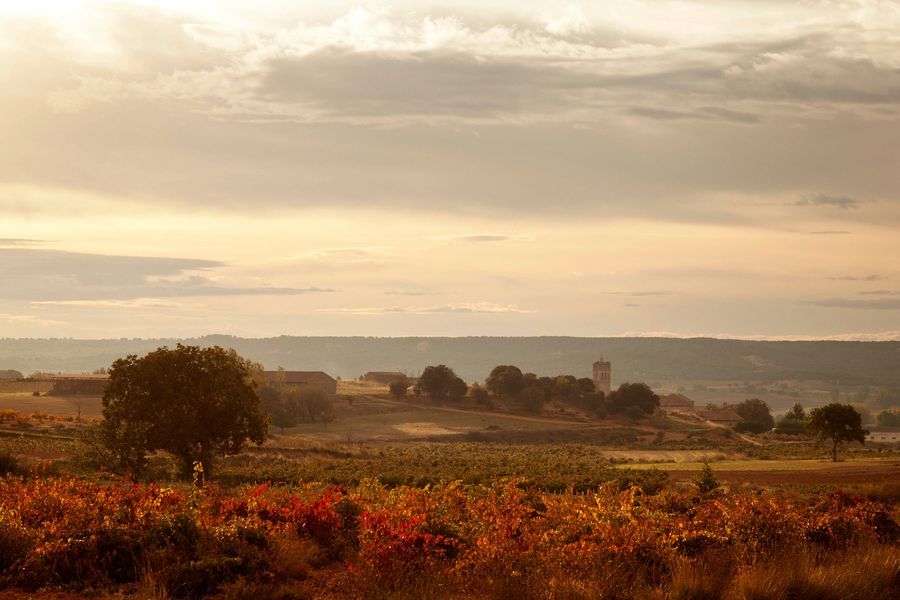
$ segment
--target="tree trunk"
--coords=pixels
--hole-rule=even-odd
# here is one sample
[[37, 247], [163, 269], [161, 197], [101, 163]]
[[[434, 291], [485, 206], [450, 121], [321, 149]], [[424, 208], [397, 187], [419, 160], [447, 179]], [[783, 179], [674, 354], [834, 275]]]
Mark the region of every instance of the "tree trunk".
[[833, 439], [832, 458], [833, 462], [837, 462], [837, 455], [838, 441]]

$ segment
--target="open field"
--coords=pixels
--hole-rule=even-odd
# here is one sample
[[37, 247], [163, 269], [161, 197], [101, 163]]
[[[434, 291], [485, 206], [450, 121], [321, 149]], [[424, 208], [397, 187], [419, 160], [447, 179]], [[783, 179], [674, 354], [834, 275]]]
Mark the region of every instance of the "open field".
[[[835, 463], [829, 460], [727, 460], [710, 463], [716, 478], [726, 483], [745, 483], [767, 486], [790, 485], [838, 485], [877, 484], [900, 481], [900, 458], [861, 458]], [[672, 481], [693, 480], [704, 466], [699, 462], [674, 462], [670, 463], [629, 463], [627, 467], [635, 469], [659, 469], [667, 473]]]
[[62, 416], [76, 416], [80, 412], [81, 416], [86, 418], [100, 416], [102, 408], [101, 398], [85, 396], [48, 396], [43, 394], [39, 396], [34, 396], [30, 393], [0, 393], [0, 410], [6, 409], [24, 413], [43, 413]]
[[467, 410], [444, 406], [432, 406], [410, 402], [401, 402], [373, 396], [354, 396], [350, 406], [346, 397], [339, 397], [336, 402], [335, 411], [338, 417], [333, 423], [304, 423], [284, 431], [287, 435], [301, 437], [308, 440], [327, 442], [371, 442], [398, 441], [457, 436], [479, 432], [564, 432], [578, 429], [586, 431], [612, 427], [617, 425], [594, 421], [574, 421], [568, 419], [507, 414], [487, 411]]

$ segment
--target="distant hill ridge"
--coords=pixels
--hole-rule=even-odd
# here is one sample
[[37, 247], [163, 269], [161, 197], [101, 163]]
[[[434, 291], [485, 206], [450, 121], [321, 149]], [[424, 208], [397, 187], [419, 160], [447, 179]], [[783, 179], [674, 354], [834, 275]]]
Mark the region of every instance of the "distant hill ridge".
[[668, 382], [703, 380], [819, 379], [841, 384], [900, 385], [900, 342], [804, 341], [756, 341], [697, 338], [684, 339], [672, 338], [487, 337], [407, 337], [389, 338], [367, 337], [305, 337], [243, 338], [221, 335], [212, 335], [190, 339], [121, 339], [99, 340], [56, 339], [0, 339], [0, 369], [14, 369], [28, 374], [36, 370], [78, 372], [107, 367], [117, 358], [130, 354], [143, 354], [163, 345], [187, 344], [233, 346], [239, 353], [272, 369], [279, 366], [296, 370], [319, 370], [344, 378], [354, 378], [369, 371], [401, 371], [414, 375], [430, 364], [447, 364], [468, 381], [482, 381], [496, 364], [512, 364], [543, 375], [570, 373], [580, 377], [590, 375], [592, 362], [602, 356], [613, 363], [613, 384], [629, 381]]

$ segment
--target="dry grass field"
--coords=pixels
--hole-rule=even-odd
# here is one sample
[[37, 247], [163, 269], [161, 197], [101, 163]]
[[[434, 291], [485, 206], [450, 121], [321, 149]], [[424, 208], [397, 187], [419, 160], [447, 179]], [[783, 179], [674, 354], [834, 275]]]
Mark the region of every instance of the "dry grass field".
[[0, 393], [0, 410], [14, 410], [21, 413], [44, 413], [62, 416], [76, 416], [80, 412], [81, 416], [87, 418], [100, 416], [102, 407], [101, 398], [88, 396], [48, 396], [43, 393], [39, 396], [34, 396], [30, 393]]

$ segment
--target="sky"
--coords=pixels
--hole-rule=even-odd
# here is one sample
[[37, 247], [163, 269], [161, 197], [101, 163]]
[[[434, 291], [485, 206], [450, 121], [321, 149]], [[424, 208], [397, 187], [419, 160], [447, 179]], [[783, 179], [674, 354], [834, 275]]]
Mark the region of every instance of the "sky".
[[187, 337], [216, 333], [255, 337], [281, 335], [662, 335], [772, 338], [900, 339], [900, 2], [890, 0], [806, 1], [749, 0], [484, 1], [312, 2], [269, 0], [117, 1], [0, 1], [0, 337]]

